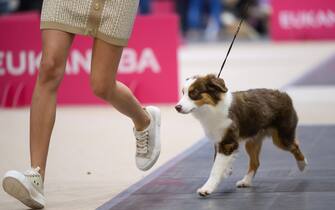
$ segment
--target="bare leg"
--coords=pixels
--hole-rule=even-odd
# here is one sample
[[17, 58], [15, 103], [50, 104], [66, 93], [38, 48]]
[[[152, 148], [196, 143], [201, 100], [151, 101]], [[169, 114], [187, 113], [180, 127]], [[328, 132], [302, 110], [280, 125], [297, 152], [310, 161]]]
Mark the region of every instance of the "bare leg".
[[252, 184], [252, 180], [255, 175], [260, 163], [259, 162], [259, 155], [261, 150], [262, 144], [262, 139], [260, 138], [255, 138], [257, 139], [252, 139], [246, 142], [245, 147], [247, 152], [249, 156], [249, 168], [247, 173], [242, 180], [238, 181], [236, 184], [237, 187], [250, 187]]
[[55, 120], [57, 91], [64, 74], [68, 52], [73, 40], [74, 35], [64, 32], [53, 30], [42, 30], [42, 43], [43, 47], [42, 52], [42, 57], [39, 75], [34, 90], [30, 112], [30, 144], [31, 166], [34, 167], [40, 166], [40, 174], [44, 177], [46, 165], [49, 144], [51, 135]]
[[150, 120], [147, 114], [143, 109], [141, 105], [128, 88], [128, 87], [120, 82], [116, 81], [116, 75], [118, 68], [119, 62], [123, 51], [123, 47], [112, 45], [95, 38], [93, 50], [92, 61], [91, 84], [94, 92], [97, 96], [105, 100], [114, 106], [118, 111], [132, 119], [137, 130], [143, 130], [150, 124]]

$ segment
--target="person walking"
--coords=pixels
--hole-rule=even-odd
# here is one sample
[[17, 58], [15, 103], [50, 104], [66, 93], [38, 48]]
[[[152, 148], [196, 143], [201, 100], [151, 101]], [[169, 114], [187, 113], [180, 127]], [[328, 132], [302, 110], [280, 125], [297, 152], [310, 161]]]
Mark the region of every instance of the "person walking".
[[151, 106], [143, 108], [139, 102], [128, 88], [116, 79], [118, 67], [122, 52], [130, 37], [138, 7], [138, 0], [115, 0], [111, 1], [103, 0], [44, 0], [41, 14], [42, 56], [38, 78], [35, 85], [30, 111], [30, 148], [31, 168], [24, 172], [8, 171], [3, 178], [3, 188], [9, 194], [31, 208], [43, 208], [46, 203], [43, 187], [49, 144], [55, 120], [57, 91], [64, 75], [66, 63], [70, 47], [76, 34], [80, 34], [92, 36], [94, 40], [92, 55], [90, 81], [94, 94], [114, 106], [117, 110], [131, 119], [134, 125], [133, 131], [136, 139], [136, 165], [141, 170], [148, 170], [154, 165], [160, 155], [160, 111], [157, 107]]

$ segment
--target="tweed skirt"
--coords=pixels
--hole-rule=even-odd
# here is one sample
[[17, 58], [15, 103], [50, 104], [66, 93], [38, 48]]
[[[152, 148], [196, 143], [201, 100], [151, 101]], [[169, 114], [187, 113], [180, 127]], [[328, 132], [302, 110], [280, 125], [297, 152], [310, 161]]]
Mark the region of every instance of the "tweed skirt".
[[41, 22], [40, 29], [54, 29], [64, 31], [75, 34], [80, 34], [92, 36], [118, 46], [126, 46], [130, 37], [138, 7], [139, 0], [44, 0], [41, 15]]

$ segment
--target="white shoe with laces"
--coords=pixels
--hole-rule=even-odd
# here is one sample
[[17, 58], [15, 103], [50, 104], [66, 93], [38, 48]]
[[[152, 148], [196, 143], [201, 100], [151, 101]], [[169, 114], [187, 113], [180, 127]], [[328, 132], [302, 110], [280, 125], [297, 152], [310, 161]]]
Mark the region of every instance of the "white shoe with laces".
[[27, 206], [33, 209], [39, 209], [44, 208], [45, 204], [45, 198], [43, 190], [43, 181], [42, 177], [39, 173], [40, 168], [38, 167], [34, 169], [33, 168], [28, 170], [23, 173], [16, 171], [8, 171], [5, 175], [2, 182], [3, 187], [6, 192], [10, 195], [17, 199]]
[[145, 171], [151, 168], [155, 164], [159, 157], [161, 148], [160, 137], [160, 129], [161, 119], [160, 112], [159, 108], [153, 106], [149, 106], [145, 108], [145, 109], [149, 115], [150, 119], [150, 123], [148, 127], [142, 131], [137, 131], [134, 127], [134, 133], [136, 140], [136, 164], [139, 169]]

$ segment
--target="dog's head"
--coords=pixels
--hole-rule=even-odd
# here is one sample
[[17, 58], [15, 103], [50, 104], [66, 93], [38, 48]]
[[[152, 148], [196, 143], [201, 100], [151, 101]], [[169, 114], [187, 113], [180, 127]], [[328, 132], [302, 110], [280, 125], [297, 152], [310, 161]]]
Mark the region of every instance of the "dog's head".
[[178, 112], [185, 114], [189, 113], [201, 107], [206, 106], [215, 106], [221, 101], [223, 96], [228, 90], [223, 79], [219, 78], [212, 74], [204, 76], [195, 76], [187, 79], [184, 86], [182, 90], [183, 96], [175, 107]]

